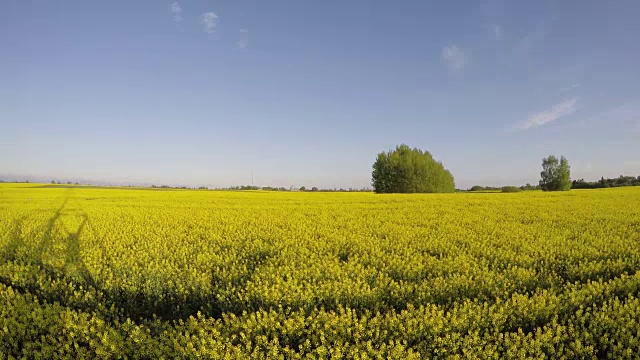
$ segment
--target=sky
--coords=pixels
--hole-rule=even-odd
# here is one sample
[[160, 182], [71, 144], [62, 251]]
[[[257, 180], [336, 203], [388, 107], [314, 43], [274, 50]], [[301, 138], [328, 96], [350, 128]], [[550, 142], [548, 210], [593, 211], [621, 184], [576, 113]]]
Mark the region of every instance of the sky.
[[220, 187], [252, 183], [262, 186], [370, 187], [371, 167], [378, 153], [402, 143], [429, 151], [453, 173], [457, 187], [537, 183], [543, 157], [552, 154], [568, 157], [574, 180], [640, 174], [640, 45], [639, 0], [600, 1], [582, 0], [548, 1], [296, 1], [224, 0], [48, 1], [4, 0], [0, 2], [0, 175], [50, 179]]

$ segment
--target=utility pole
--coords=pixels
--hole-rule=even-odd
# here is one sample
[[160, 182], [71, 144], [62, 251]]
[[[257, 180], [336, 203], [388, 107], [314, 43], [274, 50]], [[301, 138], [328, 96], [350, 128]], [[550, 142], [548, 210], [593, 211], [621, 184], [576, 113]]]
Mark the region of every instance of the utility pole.
[[254, 174], [252, 171], [252, 184], [251, 182], [253, 188], [254, 184]]

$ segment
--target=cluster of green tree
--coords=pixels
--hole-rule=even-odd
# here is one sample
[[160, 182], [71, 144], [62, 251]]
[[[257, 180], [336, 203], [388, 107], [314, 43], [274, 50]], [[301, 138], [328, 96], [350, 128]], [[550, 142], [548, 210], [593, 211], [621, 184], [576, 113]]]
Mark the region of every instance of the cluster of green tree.
[[[554, 191], [565, 191], [576, 187], [572, 185], [570, 177], [570, 167], [567, 159], [563, 155], [559, 159], [552, 155], [542, 160], [542, 167], [541, 178], [539, 185], [535, 186], [528, 183], [526, 185], [518, 187], [514, 186], [495, 187], [475, 185], [467, 191], [493, 191], [512, 192], [533, 190]], [[577, 184], [574, 180], [573, 185]]]
[[551, 155], [543, 159], [542, 163], [543, 171], [541, 172], [540, 188], [544, 191], [567, 191], [571, 189], [570, 167], [567, 159], [563, 156], [559, 159], [552, 155]]
[[185, 186], [175, 186], [161, 185], [159, 186], [155, 185], [151, 185], [151, 188], [168, 189], [196, 189]]
[[529, 183], [525, 184], [527, 185], [520, 186], [520, 189], [524, 191], [539, 190], [540, 190], [540, 186], [538, 185], [532, 185]]
[[350, 188], [346, 189], [342, 188], [325, 189], [321, 189], [317, 191], [324, 192], [370, 192], [374, 191], [372, 189], [367, 187], [364, 187], [359, 189], [357, 188]]
[[603, 176], [600, 180], [592, 182], [588, 182], [583, 179], [573, 180], [571, 188], [574, 189], [585, 189], [608, 188], [613, 187], [636, 186], [640, 186], [640, 176], [637, 177], [620, 175], [618, 178], [609, 178], [605, 179]]
[[79, 185], [79, 183], [77, 182], [73, 183], [70, 181], [63, 182], [59, 181], [52, 180], [50, 183], [53, 184], [59, 184], [57, 185], [65, 184], [70, 185], [74, 184], [75, 185]]
[[506, 193], [511, 193], [520, 192], [524, 191], [519, 187], [515, 186], [505, 186], [501, 188], [501, 192]]
[[393, 150], [379, 153], [373, 166], [372, 177], [372, 185], [376, 193], [446, 193], [455, 191], [455, 185], [453, 176], [441, 163], [435, 160], [429, 152], [425, 151], [402, 144], [398, 146]]
[[496, 191], [500, 190], [500, 187], [485, 186], [475, 185], [470, 188], [466, 191]]
[[[621, 175], [616, 178], [602, 178], [597, 181], [589, 182], [582, 179], [570, 181], [570, 167], [566, 158], [562, 157], [559, 159], [553, 156], [543, 159], [540, 184], [537, 187], [530, 184], [518, 187], [522, 190], [566, 191], [572, 189], [591, 189], [617, 187], [632, 186], [640, 186], [640, 176], [627, 176]], [[496, 187], [475, 185], [466, 191], [491, 191], [514, 192], [516, 187], [509, 186], [507, 187]]]
[[[217, 188], [214, 190], [261, 190], [261, 188], [257, 186], [245, 185], [241, 185], [243, 186], [232, 186], [224, 188]], [[274, 188], [273, 191], [275, 191], [279, 190], [278, 188]], [[283, 191], [287, 190], [285, 189], [286, 190], [281, 190]]]
[[315, 187], [310, 188], [312, 189], [308, 189], [303, 186], [297, 190], [301, 191], [320, 192], [370, 192], [373, 190], [371, 189], [366, 187], [358, 189], [359, 188], [351, 188], [351, 187], [347, 189], [343, 188], [335, 188], [331, 189], [327, 188], [322, 188], [322, 189]]
[[264, 186], [264, 187], [249, 185], [243, 185], [239, 186], [232, 186], [224, 188], [215, 188], [215, 190], [222, 191], [243, 191], [250, 190], [277, 191], [291, 191], [292, 189], [293, 188], [278, 187]]
[[494, 191], [511, 192], [515, 192], [515, 188], [519, 191], [541, 190], [539, 185], [532, 185], [528, 183], [526, 185], [520, 186], [505, 186], [501, 187], [483, 186], [477, 185], [473, 186], [466, 191], [476, 192], [487, 191]]

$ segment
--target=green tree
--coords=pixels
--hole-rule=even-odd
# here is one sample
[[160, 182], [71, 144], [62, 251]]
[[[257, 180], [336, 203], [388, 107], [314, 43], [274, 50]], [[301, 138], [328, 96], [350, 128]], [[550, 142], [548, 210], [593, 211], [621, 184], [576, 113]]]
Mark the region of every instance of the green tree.
[[523, 191], [520, 187], [514, 186], [505, 186], [501, 188], [501, 192], [506, 193], [510, 193], [519, 192]]
[[372, 178], [372, 185], [376, 193], [432, 193], [455, 192], [454, 178], [450, 172], [444, 168], [443, 164], [433, 159], [432, 155], [428, 152], [402, 144], [391, 151], [379, 153], [373, 165]]
[[570, 168], [568, 161], [563, 155], [559, 160], [555, 156], [551, 155], [542, 160], [542, 168], [540, 184], [541, 189], [545, 191], [566, 191], [571, 189]]

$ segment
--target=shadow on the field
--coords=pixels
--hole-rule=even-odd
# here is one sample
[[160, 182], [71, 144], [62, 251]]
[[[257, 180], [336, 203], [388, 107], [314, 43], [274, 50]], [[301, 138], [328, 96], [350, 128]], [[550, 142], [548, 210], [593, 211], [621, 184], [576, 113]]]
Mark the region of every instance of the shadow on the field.
[[69, 196], [66, 196], [62, 204], [48, 221], [36, 251], [35, 257], [41, 259], [43, 254], [47, 251], [52, 241], [52, 234], [56, 223], [62, 214], [63, 211], [69, 200]]
[[9, 233], [9, 237], [8, 241], [5, 245], [0, 252], [0, 259], [3, 259], [3, 261], [15, 261], [17, 258], [19, 249], [23, 247], [24, 243], [22, 235], [22, 226], [28, 216], [26, 215], [22, 217], [14, 220], [14, 225], [13, 223], [12, 229]]
[[[15, 220], [10, 232], [8, 241], [0, 250], [0, 283], [22, 292], [28, 292], [44, 302], [51, 303], [56, 302], [71, 309], [87, 312], [95, 312], [107, 321], [123, 321], [127, 319], [137, 322], [147, 319], [171, 320], [186, 319], [199, 313], [206, 316], [218, 318], [223, 314], [216, 298], [212, 293], [179, 293], [175, 290], [159, 284], [151, 287], [138, 287], [133, 291], [119, 287], [110, 287], [97, 281], [86, 266], [83, 258], [81, 237], [87, 230], [91, 231], [92, 238], [99, 242], [89, 217], [83, 210], [79, 212], [81, 221], [75, 230], [71, 231], [58, 221], [66, 215], [78, 215], [76, 210], [65, 210], [69, 200], [68, 195], [60, 206], [42, 228], [42, 236], [33, 249], [28, 249], [28, 242], [23, 231], [28, 215]], [[45, 255], [50, 255], [55, 243], [64, 244], [64, 267], [55, 266], [45, 261]], [[66, 235], [58, 238], [56, 230], [60, 227], [66, 229]], [[15, 271], [15, 266], [22, 267], [18, 275]], [[14, 263], [7, 268], [9, 262]]]

